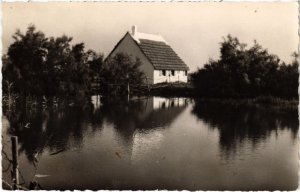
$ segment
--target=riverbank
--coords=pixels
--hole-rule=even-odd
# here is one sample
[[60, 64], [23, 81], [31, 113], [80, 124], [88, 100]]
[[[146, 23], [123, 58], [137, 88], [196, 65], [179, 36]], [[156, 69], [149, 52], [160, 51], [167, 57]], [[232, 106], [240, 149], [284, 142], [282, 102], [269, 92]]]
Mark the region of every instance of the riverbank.
[[[155, 96], [172, 97], [189, 97], [208, 101], [221, 102], [229, 104], [237, 103], [247, 105], [258, 104], [267, 105], [290, 106], [298, 106], [299, 102], [299, 100], [295, 99], [285, 99], [272, 96], [260, 96], [249, 98], [224, 98], [201, 96], [201, 92], [200, 94], [196, 92], [195, 88], [191, 84], [187, 83], [181, 83], [175, 82], [177, 83], [163, 83], [152, 85], [148, 87], [144, 87], [142, 88], [142, 94], [147, 95]], [[140, 95], [141, 93], [141, 92], [137, 93], [137, 92], [133, 93], [136, 94]]]
[[[222, 97], [224, 98], [202, 96], [201, 93], [196, 92], [195, 88], [191, 84], [187, 83], [175, 82], [177, 83], [163, 83], [151, 85], [144, 85], [140, 87], [131, 87], [129, 97], [126, 95], [106, 95], [101, 96], [109, 100], [121, 100], [131, 98], [136, 96], [139, 97], [152, 96], [169, 97], [167, 98], [176, 97], [186, 97], [200, 101], [207, 102], [212, 102], [224, 104], [237, 105], [260, 105], [277, 107], [284, 108], [294, 108], [298, 107], [299, 100], [295, 99], [284, 99], [276, 97], [270, 96], [260, 96], [249, 98], [230, 98]], [[10, 99], [6, 96], [3, 97], [3, 104], [4, 109], [9, 108], [9, 106], [18, 105], [24, 105], [37, 106], [41, 104], [45, 106], [50, 106], [54, 105], [55, 107], [62, 106], [70, 106], [77, 105], [81, 106], [89, 103], [89, 99], [91, 95], [85, 95], [87, 96], [79, 98], [77, 97], [72, 97], [64, 98], [52, 96], [29, 96], [25, 98], [19, 95], [15, 95], [10, 97]], [[91, 94], [96, 95], [98, 94]]]
[[136, 89], [131, 92], [136, 95], [146, 95], [155, 96], [174, 97], [172, 96], [179, 97], [190, 97], [194, 95], [194, 89], [192, 85], [188, 83], [176, 82], [172, 83], [161, 83], [150, 85], [143, 85], [137, 89]]
[[166, 97], [190, 97], [195, 99], [200, 100], [211, 102], [215, 102], [227, 104], [251, 105], [271, 105], [279, 107], [297, 107], [300, 101], [296, 99], [285, 99], [272, 96], [260, 96], [249, 98], [228, 98], [208, 97], [204, 97], [200, 95], [202, 94], [197, 93], [195, 89], [191, 84], [185, 83], [175, 82], [177, 83], [163, 83], [152, 85], [148, 87], [142, 87], [140, 92], [133, 92], [134, 94], [141, 95], [161, 96]]
[[231, 98], [227, 99], [221, 98], [223, 99], [215, 98], [193, 98], [197, 101], [207, 103], [212, 103], [224, 105], [240, 106], [251, 107], [267, 107], [271, 108], [288, 109], [297, 109], [299, 104], [299, 100], [287, 100], [279, 98], [277, 98], [269, 96], [260, 96], [255, 98], [241, 99], [233, 99]]

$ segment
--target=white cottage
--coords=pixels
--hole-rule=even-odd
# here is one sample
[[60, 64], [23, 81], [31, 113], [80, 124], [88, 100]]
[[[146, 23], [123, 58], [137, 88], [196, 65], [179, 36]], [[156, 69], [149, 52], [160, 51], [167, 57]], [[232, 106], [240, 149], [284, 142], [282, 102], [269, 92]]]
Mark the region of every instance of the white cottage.
[[188, 79], [187, 72], [189, 69], [188, 67], [163, 38], [162, 36], [158, 35], [142, 33], [138, 32], [136, 26], [132, 26], [132, 33], [127, 32], [121, 40], [117, 44], [108, 56], [108, 58], [113, 56], [117, 53], [126, 53], [134, 58], [139, 58], [142, 63], [140, 70], [144, 72], [146, 76], [146, 80], [149, 84], [153, 84], [165, 82], [187, 82]]

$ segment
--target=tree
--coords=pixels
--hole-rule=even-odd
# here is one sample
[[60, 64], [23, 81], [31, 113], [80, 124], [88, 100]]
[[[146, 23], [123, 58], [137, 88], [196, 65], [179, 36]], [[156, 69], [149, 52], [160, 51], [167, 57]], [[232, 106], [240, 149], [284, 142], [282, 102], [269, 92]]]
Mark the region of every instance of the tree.
[[125, 94], [126, 93], [128, 84], [132, 87], [132, 86], [136, 87], [142, 84], [143, 82], [144, 73], [139, 70], [139, 67], [141, 64], [140, 60], [137, 57], [135, 61], [127, 54], [123, 53], [119, 53], [117, 54], [111, 58], [107, 59], [104, 64], [101, 75], [101, 92], [107, 95]]
[[192, 81], [197, 91], [198, 95], [214, 97], [239, 97], [253, 97], [263, 95], [282, 97], [289, 98], [293, 98], [298, 94], [295, 94], [297, 83], [296, 76], [298, 75], [297, 64], [287, 65], [279, 59], [276, 55], [270, 54], [255, 41], [253, 46], [246, 50], [246, 44], [240, 43], [238, 39], [229, 35], [221, 43], [220, 51], [221, 55], [219, 60], [214, 60], [210, 59], [208, 63], [204, 65], [204, 68], [200, 69], [193, 74], [192, 75]]
[[[4, 78], [6, 78], [10, 81], [14, 81], [16, 91], [23, 94], [27, 95], [30, 93], [37, 94], [41, 94], [43, 90], [43, 83], [39, 80], [43, 78], [42, 69], [45, 63], [45, 59], [47, 52], [46, 45], [47, 39], [42, 32], [36, 32], [36, 29], [34, 25], [30, 25], [27, 30], [26, 34], [22, 34], [19, 30], [13, 35], [14, 43], [9, 46], [7, 55], [9, 59], [9, 63], [11, 66], [3, 73], [5, 74]], [[13, 80], [10, 76], [12, 72], [16, 75]]]
[[299, 55], [297, 53], [293, 53], [292, 55], [293, 59], [292, 63], [288, 65], [284, 64], [279, 67], [278, 74], [278, 80], [276, 83], [276, 84], [279, 88], [278, 92], [277, 94], [284, 98], [292, 98], [297, 99], [298, 97], [298, 82], [299, 74], [298, 69], [299, 65], [298, 60]]
[[98, 54], [95, 52], [91, 50], [88, 50], [87, 53], [87, 57], [88, 63], [90, 70], [90, 76], [94, 78], [100, 78], [100, 75], [102, 72], [104, 56], [103, 54]]
[[70, 75], [67, 74], [72, 71], [64, 69], [69, 65], [70, 65], [71, 59], [71, 45], [72, 38], [64, 35], [62, 37], [58, 37], [58, 38], [51, 37], [47, 43], [47, 49], [48, 51], [47, 58], [43, 72], [45, 79], [45, 92], [43, 92], [47, 95], [60, 95], [60, 96], [64, 95], [67, 90], [64, 86], [64, 84], [68, 82], [66, 82], [66, 78]]
[[7, 55], [2, 58], [5, 65], [2, 70], [4, 80], [14, 84], [14, 92], [26, 96], [30, 95], [41, 96], [56, 96], [68, 98], [71, 97], [84, 97], [90, 93], [92, 76], [96, 73], [92, 71], [97, 63], [101, 65], [103, 57], [98, 55], [92, 51], [85, 51], [84, 43], [72, 45], [72, 38], [65, 35], [57, 38], [51, 37], [47, 37], [41, 32], [36, 30], [35, 25], [30, 25], [25, 34], [21, 33], [19, 30], [13, 35], [14, 41], [9, 47]]

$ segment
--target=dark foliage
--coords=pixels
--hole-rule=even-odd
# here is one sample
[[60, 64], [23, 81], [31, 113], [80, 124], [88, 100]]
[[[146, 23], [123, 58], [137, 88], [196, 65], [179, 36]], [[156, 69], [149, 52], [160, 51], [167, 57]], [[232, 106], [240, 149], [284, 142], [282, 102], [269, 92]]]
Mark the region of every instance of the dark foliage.
[[239, 149], [237, 148], [247, 142], [251, 142], [253, 146], [257, 146], [261, 142], [267, 138], [273, 133], [278, 134], [279, 131], [286, 129], [291, 131], [292, 137], [295, 141], [297, 139], [297, 135], [299, 124], [298, 120], [297, 105], [288, 107], [279, 105], [280, 106], [264, 104], [259, 104], [250, 102], [233, 100], [211, 99], [196, 99], [192, 111], [199, 119], [208, 124], [211, 129], [219, 129], [219, 135], [220, 147], [226, 158], [230, 157], [232, 153], [236, 153]]
[[119, 53], [114, 56], [106, 60], [103, 66], [101, 73], [101, 77], [100, 84], [101, 94], [108, 95], [121, 95], [126, 94], [128, 89], [128, 84], [130, 89], [137, 88], [142, 85], [144, 77], [144, 73], [139, 70], [139, 66], [142, 64], [138, 58], [135, 60], [127, 54], [123, 53]]
[[7, 54], [2, 58], [3, 62], [3, 66], [2, 70], [4, 82], [3, 87], [4, 94], [8, 94], [8, 90], [6, 84], [12, 84], [12, 89], [10, 91], [24, 97], [31, 95], [39, 97], [42, 96], [57, 96], [67, 98], [83, 98], [90, 92], [92, 79], [99, 70], [99, 69], [102, 64], [103, 55], [98, 55], [92, 51], [85, 51], [83, 43], [72, 45], [72, 38], [64, 35], [57, 38], [51, 37], [47, 37], [41, 32], [36, 30], [35, 25], [30, 25], [25, 34], [21, 33], [19, 30], [13, 35], [14, 41], [9, 47]]
[[297, 54], [293, 53], [294, 62], [288, 65], [283, 62], [275, 55], [269, 54], [267, 50], [262, 48], [256, 41], [253, 47], [246, 49], [246, 45], [239, 42], [239, 40], [228, 35], [221, 44], [220, 51], [221, 55], [219, 60], [211, 60], [200, 69], [191, 75], [193, 83], [199, 96], [222, 98], [250, 98], [264, 95], [265, 96], [273, 96], [287, 99], [298, 98], [298, 69]]

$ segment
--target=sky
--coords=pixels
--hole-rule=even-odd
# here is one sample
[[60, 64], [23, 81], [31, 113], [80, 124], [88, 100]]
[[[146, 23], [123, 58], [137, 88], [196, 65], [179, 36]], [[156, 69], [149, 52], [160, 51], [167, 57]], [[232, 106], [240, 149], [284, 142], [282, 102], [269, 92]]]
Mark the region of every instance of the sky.
[[296, 2], [271, 2], [267, 3], [249, 2], [200, 2], [186, 3], [180, 2], [174, 3], [158, 2], [154, 3], [138, 2], [46, 2], [15, 2], [9, 3], [5, 1], [2, 5], [2, 41], [3, 53], [7, 52], [8, 47], [13, 41], [12, 36], [18, 28], [24, 33], [29, 24], [33, 24], [47, 36], [59, 37], [64, 34], [73, 37], [73, 43], [84, 43], [85, 47], [107, 55], [126, 32], [131, 30], [132, 25], [136, 25], [139, 32], [158, 34], [162, 35], [165, 39], [189, 67], [192, 72], [201, 67], [210, 59], [219, 59], [220, 42], [229, 34], [236, 37], [242, 42], [252, 46], [254, 39], [271, 53], [278, 55], [280, 59], [288, 63], [292, 60], [291, 54], [298, 49], [298, 6]]

